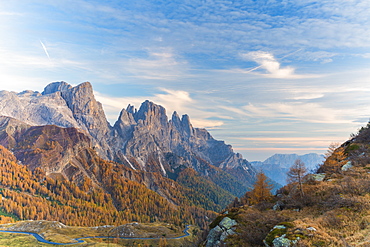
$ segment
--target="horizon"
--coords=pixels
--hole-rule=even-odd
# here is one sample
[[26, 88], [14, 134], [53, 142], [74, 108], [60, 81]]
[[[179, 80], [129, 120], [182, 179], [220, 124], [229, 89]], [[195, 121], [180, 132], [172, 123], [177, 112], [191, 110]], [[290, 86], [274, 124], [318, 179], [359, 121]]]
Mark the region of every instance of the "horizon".
[[[264, 158], [260, 160], [249, 160], [247, 158], [243, 156], [243, 158], [248, 160], [248, 163], [249, 162], [253, 162], [257, 161], [259, 162], [263, 162], [267, 159], [275, 155], [300, 155], [298, 156], [312, 154], [324, 155], [324, 154], [312, 152], [306, 152], [301, 154], [297, 153], [274, 153], [269, 156]], [[106, 118], [111, 127], [113, 127], [115, 123], [119, 118], [120, 113], [118, 113], [115, 119], [110, 119]], [[167, 117], [169, 122], [171, 120], [171, 116], [177, 111], [170, 112], [165, 108], [166, 115]], [[44, 90], [45, 89], [41, 90], [30, 90], [34, 92], [42, 94]], [[140, 109], [142, 103], [144, 103], [145, 99], [144, 101], [140, 103], [140, 106], [134, 106], [134, 108], [135, 110], [139, 110], [139, 107]], [[25, 89], [25, 90], [14, 93], [22, 93], [23, 91], [27, 91], [31, 89]], [[122, 111], [122, 109], [126, 109], [128, 105], [129, 105], [133, 106], [132, 104], [129, 104], [125, 107], [121, 108]], [[67, 82], [66, 83], [74, 87], [75, 86], [79, 85], [80, 84], [72, 85]], [[191, 124], [193, 125], [191, 121], [191, 116], [189, 116]], [[106, 114], [106, 110], [104, 108], [104, 104], [103, 106], [104, 111]], [[94, 96], [96, 92], [94, 90]], [[155, 102], [151, 102], [155, 104], [157, 103]], [[196, 128], [198, 127], [194, 126], [192, 127]], [[48, 83], [45, 87], [49, 85]], [[59, 81], [62, 82], [66, 82], [64, 81]], [[223, 140], [218, 140], [221, 141], [225, 141]], [[56, 82], [52, 82], [50, 83], [54, 83]], [[93, 86], [90, 82], [89, 83]], [[80, 83], [81, 84], [85, 82]], [[182, 114], [185, 115], [187, 114]]]
[[341, 0], [317, 2], [309, 0], [303, 1], [263, 1], [259, 2], [239, 1], [230, 2], [222, 1], [150, 1], [141, 0], [129, 3], [114, 0], [107, 3], [100, 1], [68, 0], [62, 2], [31, 0], [0, 2], [0, 31], [4, 34], [0, 41], [1, 57], [1, 90], [20, 92], [26, 90], [41, 91], [50, 82], [62, 80], [74, 86], [87, 80], [92, 83], [97, 100], [102, 103], [109, 121], [115, 121], [121, 109], [130, 104], [138, 108], [143, 101], [147, 99], [166, 108], [168, 113], [175, 111], [180, 115], [188, 114], [194, 127], [206, 128], [215, 139], [224, 141], [249, 161], [262, 161], [276, 153], [292, 154], [325, 153], [331, 143], [343, 143], [362, 126], [366, 125], [370, 117], [370, 40], [369, 21], [370, 2], [364, 0], [352, 1]]

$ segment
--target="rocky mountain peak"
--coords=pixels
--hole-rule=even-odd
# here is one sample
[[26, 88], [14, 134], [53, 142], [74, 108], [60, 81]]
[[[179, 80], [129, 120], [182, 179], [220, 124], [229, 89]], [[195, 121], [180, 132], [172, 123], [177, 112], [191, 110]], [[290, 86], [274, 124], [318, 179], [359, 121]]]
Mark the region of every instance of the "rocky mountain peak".
[[45, 87], [43, 93], [42, 91], [42, 95], [51, 94], [60, 91], [60, 92], [69, 90], [73, 87], [71, 85], [63, 81], [59, 81], [61, 82], [54, 82], [49, 84]]
[[136, 108], [132, 105], [129, 104], [126, 109], [127, 112], [133, 114], [135, 114], [137, 112]]
[[183, 129], [188, 136], [190, 136], [194, 135], [194, 130], [192, 125], [190, 121], [190, 117], [186, 114], [182, 116], [181, 120], [181, 124]]
[[133, 110], [130, 105], [126, 109], [122, 109], [119, 116], [118, 120], [115, 123], [113, 129], [118, 132], [118, 137], [116, 137], [115, 143], [119, 142], [117, 138], [121, 138], [121, 142], [127, 141], [128, 137], [132, 135], [133, 127], [137, 124], [133, 116]]
[[190, 121], [190, 119], [188, 115], [182, 115], [181, 120], [177, 112], [175, 111], [172, 116], [171, 121], [172, 125], [174, 126], [177, 131], [183, 135], [187, 136], [189, 138], [190, 136], [194, 136], [194, 129]]
[[101, 104], [95, 99], [92, 86], [89, 82], [85, 82], [77, 86], [73, 87], [67, 83], [62, 81], [51, 83], [45, 87], [42, 94], [28, 90], [17, 94], [13, 92], [4, 91], [0, 92], [0, 115], [12, 117], [31, 125], [56, 125], [62, 127], [74, 127], [82, 130], [91, 138], [96, 149], [103, 158], [113, 158], [110, 155], [110, 147], [107, 142], [109, 138], [111, 127], [107, 121]]
[[182, 128], [181, 127], [181, 121], [179, 116], [177, 112], [175, 110], [172, 115], [171, 121], [174, 126], [178, 129]]
[[144, 125], [152, 125], [167, 126], [168, 124], [168, 119], [167, 117], [165, 108], [152, 102], [148, 100], [144, 101], [146, 102], [143, 102], [138, 112], [134, 114], [134, 118], [136, 122], [139, 122], [139, 120], [142, 120]]
[[[31, 125], [56, 125], [64, 128], [73, 127], [85, 134], [91, 141], [91, 146], [102, 158], [112, 160], [125, 165], [130, 168], [152, 172], [158, 172], [164, 176], [177, 173], [186, 168], [192, 168], [204, 176], [219, 173], [229, 174], [231, 180], [238, 179], [240, 186], [250, 187], [254, 180], [254, 170], [246, 160], [232, 151], [231, 146], [227, 145], [222, 141], [215, 140], [207, 130], [194, 128], [191, 123], [188, 115], [184, 115], [180, 118], [176, 111], [169, 122], [165, 108], [148, 100], [142, 103], [138, 111], [131, 104], [121, 111], [119, 117], [113, 127], [108, 123], [101, 104], [95, 99], [92, 86], [88, 81], [74, 87], [63, 81], [52, 83], [46, 86], [42, 94], [31, 91], [24, 92], [21, 97], [15, 93], [4, 91], [0, 92], [0, 115], [12, 117]], [[9, 129], [3, 133], [7, 144], [17, 143]]]

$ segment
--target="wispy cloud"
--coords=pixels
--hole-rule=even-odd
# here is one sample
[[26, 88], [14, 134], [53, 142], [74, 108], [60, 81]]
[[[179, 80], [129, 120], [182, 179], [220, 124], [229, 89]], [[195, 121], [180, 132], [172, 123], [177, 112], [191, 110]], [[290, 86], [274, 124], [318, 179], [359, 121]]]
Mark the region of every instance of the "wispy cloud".
[[264, 153], [269, 152], [271, 152], [271, 155], [275, 153], [282, 153], [280, 152], [287, 153], [292, 153], [299, 152], [305, 154], [306, 154], [311, 151], [322, 153], [323, 153], [328, 150], [328, 145], [324, 147], [306, 147], [308, 146], [302, 147], [249, 147], [244, 148], [238, 147], [233, 149], [239, 152], [244, 151], [260, 151]]
[[41, 44], [43, 48], [45, 53], [50, 60], [50, 56], [46, 47], [42, 41], [40, 39], [40, 44]]
[[14, 12], [4, 12], [0, 11], [0, 16], [22, 16], [23, 14], [22, 13]]
[[242, 137], [238, 139], [243, 140], [252, 141], [264, 143], [268, 146], [271, 145], [293, 146], [301, 146], [305, 142], [305, 146], [318, 147], [326, 147], [332, 142], [342, 142], [343, 138], [339, 137], [327, 136], [328, 137], [322, 136], [318, 137], [318, 136], [314, 137], [277, 137], [273, 138], [269, 137]]
[[127, 62], [127, 66], [122, 68], [131, 74], [134, 77], [146, 79], [165, 80], [175, 80], [184, 76], [187, 66], [187, 62], [176, 57], [171, 48], [167, 48], [159, 47], [161, 48], [148, 49], [148, 56], [145, 58], [132, 58]]
[[256, 117], [262, 117], [267, 118], [267, 117], [279, 119], [292, 120], [315, 123], [350, 123], [353, 121], [346, 118], [345, 119], [344, 110], [340, 109], [328, 108], [323, 106], [317, 103], [299, 103], [295, 102], [285, 103], [278, 103], [274, 103], [260, 104], [256, 105], [252, 104], [246, 105], [242, 108], [248, 111]]
[[133, 105], [138, 109], [141, 103], [148, 99], [164, 107], [166, 111], [168, 118], [171, 118], [173, 112], [177, 111], [180, 115], [187, 114], [191, 117], [191, 121], [193, 126], [201, 128], [210, 128], [210, 129], [221, 126], [225, 123], [219, 120], [214, 120], [210, 118], [217, 116], [219, 114], [206, 111], [208, 110], [199, 106], [199, 102], [191, 98], [188, 92], [180, 90], [173, 90], [161, 88], [162, 93], [158, 93], [148, 97], [111, 97], [95, 91], [96, 99], [102, 103], [108, 118], [111, 123], [114, 123], [118, 117], [118, 113], [129, 104]]
[[245, 71], [245, 73], [249, 73], [261, 69], [266, 70], [264, 71], [268, 73], [259, 73], [259, 74], [269, 78], [292, 79], [310, 78], [317, 77], [317, 75], [304, 75], [296, 74], [294, 68], [288, 66], [282, 67], [280, 62], [269, 52], [257, 51], [253, 51], [255, 52], [251, 52], [240, 55], [245, 59], [253, 61], [259, 64], [259, 66]]
[[[0, 33], [5, 34], [0, 41], [0, 81], [5, 82], [1, 89], [32, 89], [36, 86], [41, 88], [50, 81], [63, 80], [76, 84], [87, 80], [106, 89], [97, 98], [103, 103], [111, 123], [117, 119], [119, 111], [128, 104], [134, 104], [137, 108], [146, 98], [164, 106], [170, 116], [175, 109], [180, 114], [189, 114], [195, 126], [212, 128], [216, 138], [224, 139], [242, 150], [252, 142], [258, 141], [232, 139], [233, 136], [276, 136], [279, 130], [282, 136], [294, 137], [303, 131], [319, 137], [323, 134], [318, 130], [327, 129], [334, 137], [340, 133], [360, 124], [353, 119], [367, 119], [370, 114], [368, 96], [370, 73], [366, 59], [370, 53], [370, 1], [327, 0], [275, 1], [253, 1], [242, 5], [237, 1], [198, 0], [176, 1], [142, 1], [140, 5], [135, 2], [74, 0], [48, 1], [32, 1], [33, 4], [18, 4], [14, 1], [1, 1], [0, 6]], [[118, 92], [111, 92], [108, 85], [131, 85], [132, 90], [125, 91], [124, 87], [113, 86], [122, 90], [121, 98]], [[302, 143], [302, 150], [309, 150], [309, 146]], [[248, 156], [259, 151], [248, 151]], [[46, 42], [40, 46], [39, 39]], [[263, 148], [262, 140], [258, 148]]]

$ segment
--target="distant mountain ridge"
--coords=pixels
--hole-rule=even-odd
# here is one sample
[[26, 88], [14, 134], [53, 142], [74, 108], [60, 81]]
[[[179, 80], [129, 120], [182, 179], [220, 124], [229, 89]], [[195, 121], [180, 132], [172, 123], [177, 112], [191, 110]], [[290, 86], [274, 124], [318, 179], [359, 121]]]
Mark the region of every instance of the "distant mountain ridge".
[[304, 162], [307, 169], [311, 171], [317, 168], [319, 164], [322, 164], [325, 159], [323, 155], [313, 153], [303, 155], [291, 154], [275, 154], [264, 161], [263, 162], [259, 161], [254, 161], [250, 163], [258, 170], [262, 170], [266, 175], [280, 184], [285, 186], [287, 177], [286, 174], [289, 170], [290, 167], [294, 164], [295, 160], [299, 159]]

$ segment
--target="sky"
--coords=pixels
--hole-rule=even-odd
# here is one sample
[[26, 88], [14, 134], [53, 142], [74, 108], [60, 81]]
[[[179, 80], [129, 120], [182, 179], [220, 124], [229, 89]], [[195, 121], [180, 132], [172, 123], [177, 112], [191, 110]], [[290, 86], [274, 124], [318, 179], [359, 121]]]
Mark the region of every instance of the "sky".
[[263, 160], [276, 153], [325, 153], [331, 143], [344, 142], [370, 119], [370, 0], [205, 0], [108, 0], [104, 1], [88, 0], [18, 0], [10, 1], [0, 0], [0, 90], [17, 91], [30, 90], [41, 91], [50, 82], [65, 81], [75, 86], [88, 80], [93, 86], [96, 98], [103, 104], [108, 119], [113, 124], [122, 108], [130, 104], [138, 108], [143, 101], [150, 100], [165, 107], [169, 117], [175, 109], [180, 115], [189, 114], [194, 127], [207, 128], [215, 139], [223, 140], [250, 161]]

